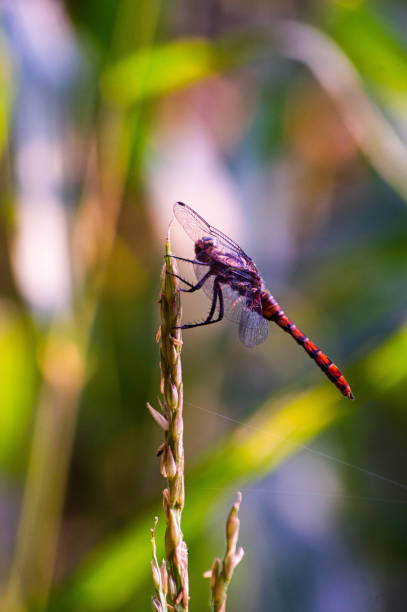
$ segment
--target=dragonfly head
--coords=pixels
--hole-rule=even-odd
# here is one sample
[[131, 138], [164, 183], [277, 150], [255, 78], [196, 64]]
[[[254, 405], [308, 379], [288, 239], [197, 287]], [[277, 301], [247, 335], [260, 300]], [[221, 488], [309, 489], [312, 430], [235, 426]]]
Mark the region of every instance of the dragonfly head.
[[195, 251], [196, 255], [200, 255], [198, 254], [205, 251], [209, 248], [212, 248], [217, 246], [217, 241], [212, 237], [203, 237], [195, 242]]

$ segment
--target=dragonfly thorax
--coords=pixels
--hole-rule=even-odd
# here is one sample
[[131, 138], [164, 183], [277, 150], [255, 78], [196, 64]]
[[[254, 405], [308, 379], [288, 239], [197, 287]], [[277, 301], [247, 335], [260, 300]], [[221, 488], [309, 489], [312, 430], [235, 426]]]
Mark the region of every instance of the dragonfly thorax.
[[202, 238], [196, 241], [195, 244], [195, 252], [197, 256], [203, 251], [205, 251], [211, 248], [216, 248], [217, 246], [217, 240], [212, 237], [202, 237]]

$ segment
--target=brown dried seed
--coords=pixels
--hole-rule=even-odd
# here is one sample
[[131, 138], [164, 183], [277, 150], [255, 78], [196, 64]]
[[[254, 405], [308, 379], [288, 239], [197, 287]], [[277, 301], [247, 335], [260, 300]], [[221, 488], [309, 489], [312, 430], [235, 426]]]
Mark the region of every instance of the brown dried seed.
[[160, 343], [159, 342], [161, 338], [161, 326], [159, 326], [159, 327], [156, 334], [155, 339], [156, 343]]
[[168, 448], [166, 444], [163, 451], [163, 452], [161, 456], [160, 467], [160, 472], [163, 477], [163, 478], [167, 478], [166, 463], [166, 458], [168, 450]]
[[167, 524], [169, 523], [170, 502], [169, 495], [169, 491], [167, 487], [163, 492], [163, 504], [164, 512]]
[[156, 452], [156, 456], [160, 456], [163, 452], [165, 448], [166, 444], [164, 441], [163, 443], [161, 443]]
[[151, 415], [155, 421], [164, 431], [168, 431], [169, 427], [169, 425], [168, 421], [165, 416], [160, 413], [160, 412], [153, 408], [149, 402], [147, 402], [147, 406], [149, 411]]
[[172, 600], [174, 600], [176, 596], [177, 591], [175, 582], [172, 576], [170, 574], [168, 577], [168, 587], [170, 596]]
[[165, 560], [163, 559], [160, 569], [161, 577], [161, 587], [162, 591], [166, 596], [168, 589], [168, 574]]
[[155, 564], [154, 560], [151, 560], [151, 565], [153, 581], [155, 586], [157, 590], [160, 589], [160, 573], [157, 568]]
[[154, 611], [159, 612], [163, 612], [161, 604], [157, 596], [155, 594], [152, 598], [152, 606]]
[[177, 467], [172, 451], [170, 447], [167, 448], [166, 459], [166, 466], [167, 478], [172, 479], [175, 477], [177, 471]]

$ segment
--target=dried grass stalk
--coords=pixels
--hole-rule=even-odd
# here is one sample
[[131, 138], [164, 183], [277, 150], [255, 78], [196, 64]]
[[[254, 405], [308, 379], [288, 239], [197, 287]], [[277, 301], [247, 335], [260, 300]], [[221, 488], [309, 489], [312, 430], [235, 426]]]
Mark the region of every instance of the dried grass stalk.
[[242, 497], [241, 493], [239, 492], [236, 500], [229, 514], [226, 525], [226, 532], [227, 548], [223, 562], [217, 557], [213, 564], [212, 569], [205, 572], [204, 576], [210, 579], [210, 583], [212, 602], [212, 608], [213, 612], [226, 612], [227, 590], [235, 568], [240, 562], [244, 554], [244, 550], [240, 546], [237, 550], [237, 544], [239, 533], [240, 521], [238, 517], [238, 513]]
[[153, 529], [152, 527], [151, 532], [152, 554], [151, 564], [153, 580], [155, 588], [155, 593], [152, 599], [152, 607], [155, 612], [167, 612], [168, 610], [167, 602], [168, 582], [168, 577], [165, 560], [162, 561], [162, 565], [160, 567], [157, 559], [156, 552], [155, 532], [158, 521], [158, 517], [155, 517]]
[[[165, 433], [165, 441], [157, 453], [161, 455], [161, 473], [167, 480], [168, 486], [163, 493], [163, 504], [166, 521], [165, 546], [167, 563], [165, 575], [167, 582], [166, 604], [170, 610], [174, 609], [180, 612], [187, 612], [189, 602], [188, 563], [187, 547], [181, 529], [181, 518], [184, 505], [184, 459], [183, 436], [183, 392], [181, 362], [180, 358], [182, 345], [180, 328], [181, 310], [180, 299], [175, 277], [166, 272], [177, 273], [175, 260], [170, 257], [170, 242], [168, 233], [166, 244], [166, 257], [161, 279], [161, 326], [156, 340], [161, 341], [160, 349], [161, 357], [161, 388], [162, 398], [160, 402], [162, 413], [149, 406], [150, 413]], [[167, 609], [156, 592], [153, 601], [153, 609], [162, 612]], [[154, 563], [153, 578], [156, 585], [158, 568]]]

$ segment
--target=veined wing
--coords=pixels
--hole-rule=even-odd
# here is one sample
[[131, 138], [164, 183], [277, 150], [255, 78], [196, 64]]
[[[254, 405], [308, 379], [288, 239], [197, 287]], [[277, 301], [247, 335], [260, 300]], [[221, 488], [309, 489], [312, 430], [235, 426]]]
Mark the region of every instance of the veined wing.
[[226, 253], [233, 253], [244, 260], [250, 269], [258, 273], [258, 271], [253, 261], [241, 248], [238, 244], [226, 235], [208, 223], [197, 213], [189, 206], [181, 202], [176, 202], [173, 208], [175, 216], [189, 237], [195, 242], [205, 236], [213, 236]]
[[[215, 278], [212, 274], [205, 282], [202, 287], [202, 289], [207, 296], [212, 300], [214, 291], [213, 286], [214, 278]], [[198, 281], [202, 279], [209, 270], [209, 266], [206, 266], [197, 264], [193, 264], [195, 275]]]
[[253, 347], [262, 343], [266, 340], [268, 333], [268, 324], [265, 318], [260, 315], [256, 311], [246, 308], [242, 310], [241, 318], [239, 324], [239, 338], [244, 345], [248, 347]]
[[261, 313], [261, 307], [258, 303], [255, 310], [251, 305], [251, 298], [247, 296], [243, 296], [226, 284], [221, 286], [224, 302], [224, 313], [226, 318], [238, 324], [239, 328], [239, 338], [244, 345], [248, 347], [253, 347], [262, 343], [266, 340], [268, 333], [268, 323]]
[[[260, 304], [256, 304], [256, 310], [250, 308], [250, 297], [241, 295], [227, 284], [221, 284], [224, 307], [224, 316], [239, 326], [239, 337], [242, 343], [248, 347], [253, 347], [264, 342], [268, 334], [268, 324], [260, 312], [261, 308]], [[213, 284], [215, 276], [210, 276], [202, 287], [202, 288], [211, 301], [214, 294]], [[194, 268], [198, 282], [207, 273], [208, 269], [206, 266], [195, 265]]]

